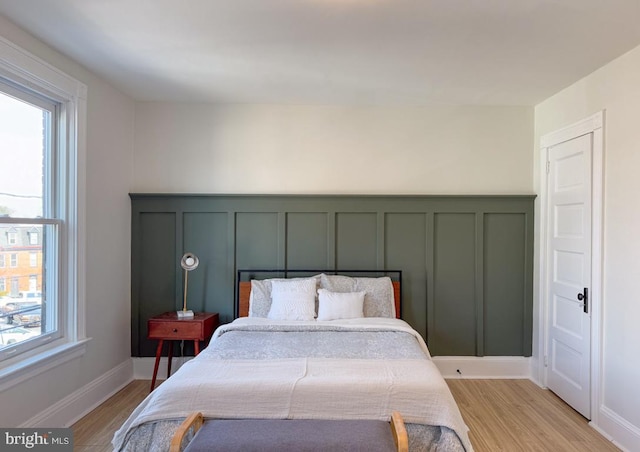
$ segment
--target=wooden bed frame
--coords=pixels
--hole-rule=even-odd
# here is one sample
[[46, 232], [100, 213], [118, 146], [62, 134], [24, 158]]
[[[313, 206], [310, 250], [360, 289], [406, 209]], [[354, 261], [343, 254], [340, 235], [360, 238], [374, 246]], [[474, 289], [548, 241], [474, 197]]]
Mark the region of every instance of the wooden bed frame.
[[[347, 270], [343, 271], [337, 270], [238, 270], [237, 282], [236, 305], [236, 317], [247, 317], [249, 314], [249, 304], [251, 289], [251, 281], [242, 281], [242, 274], [284, 274], [285, 278], [290, 277], [300, 277], [300, 274], [317, 274], [324, 273], [330, 275], [343, 274], [346, 276], [352, 276], [355, 274], [361, 274], [365, 276], [376, 274], [386, 276], [389, 274], [397, 275], [398, 280], [392, 280], [394, 295], [396, 318], [401, 318], [402, 299], [401, 292], [401, 285], [402, 271], [398, 270], [356, 270]], [[261, 278], [251, 278], [254, 279], [263, 279]]]

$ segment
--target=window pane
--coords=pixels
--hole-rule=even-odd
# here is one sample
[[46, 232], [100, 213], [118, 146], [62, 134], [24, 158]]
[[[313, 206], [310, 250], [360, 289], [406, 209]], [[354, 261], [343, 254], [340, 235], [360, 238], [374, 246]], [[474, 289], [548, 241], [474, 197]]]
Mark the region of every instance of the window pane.
[[[57, 318], [54, 300], [47, 296], [49, 283], [47, 281], [47, 271], [48, 253], [55, 253], [56, 233], [56, 226], [44, 224], [14, 224], [0, 223], [0, 250], [9, 251], [12, 265], [0, 269], [0, 281], [4, 282], [0, 287], [0, 346], [0, 350], [30, 339], [36, 338], [43, 334], [57, 331]], [[30, 241], [30, 233], [37, 233], [42, 240], [40, 245], [32, 245]], [[16, 232], [17, 242], [9, 245], [8, 234], [10, 230]]]
[[43, 217], [44, 169], [44, 157], [48, 144], [48, 135], [50, 116], [50, 112], [0, 92], [0, 160], [3, 166], [3, 174], [0, 180], [0, 216], [31, 218]]

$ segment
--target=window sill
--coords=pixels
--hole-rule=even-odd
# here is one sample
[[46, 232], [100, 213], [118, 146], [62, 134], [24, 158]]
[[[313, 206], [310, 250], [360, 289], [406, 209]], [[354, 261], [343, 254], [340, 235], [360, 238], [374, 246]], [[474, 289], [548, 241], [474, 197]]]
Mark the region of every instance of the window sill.
[[87, 345], [91, 338], [87, 338], [72, 342], [63, 343], [55, 346], [33, 356], [23, 359], [0, 370], [0, 392], [1, 392], [27, 380], [85, 354]]

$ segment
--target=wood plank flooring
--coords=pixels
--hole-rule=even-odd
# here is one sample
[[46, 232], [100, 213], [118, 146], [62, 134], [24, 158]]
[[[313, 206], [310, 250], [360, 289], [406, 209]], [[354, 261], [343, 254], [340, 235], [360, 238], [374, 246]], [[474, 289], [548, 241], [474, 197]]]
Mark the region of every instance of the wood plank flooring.
[[[476, 452], [515, 451], [595, 451], [602, 452], [619, 450], [588, 425], [586, 420], [549, 391], [541, 389], [529, 380], [447, 380], [470, 431], [471, 441]], [[112, 450], [110, 442], [114, 433], [133, 410], [147, 396], [150, 382], [145, 380], [138, 380], [133, 382], [72, 426], [74, 433], [74, 452], [106, 452]]]
[[149, 394], [150, 380], [135, 380], [120, 391], [77, 422], [72, 426], [74, 437], [74, 452], [112, 452], [111, 441], [114, 433], [124, 422], [139, 403]]
[[595, 451], [602, 452], [620, 450], [587, 424], [589, 422], [550, 391], [542, 389], [529, 380], [447, 380], [448, 384], [466, 423], [470, 430], [470, 439], [476, 451], [547, 451], [578, 452]]

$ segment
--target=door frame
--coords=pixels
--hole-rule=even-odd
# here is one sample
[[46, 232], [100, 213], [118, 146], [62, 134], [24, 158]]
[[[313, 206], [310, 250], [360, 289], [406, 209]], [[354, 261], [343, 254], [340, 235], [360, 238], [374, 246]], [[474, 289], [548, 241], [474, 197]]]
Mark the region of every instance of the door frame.
[[548, 177], [547, 167], [549, 148], [560, 143], [591, 133], [593, 137], [592, 156], [592, 186], [591, 201], [592, 205], [591, 224], [592, 229], [591, 248], [591, 276], [590, 299], [591, 329], [591, 347], [590, 392], [591, 424], [598, 425], [598, 408], [601, 404], [602, 360], [602, 352], [603, 334], [602, 330], [603, 236], [604, 167], [604, 110], [564, 128], [542, 135], [540, 141], [540, 221], [540, 238], [538, 249], [540, 257], [539, 266], [539, 292], [540, 302], [538, 312], [541, 328], [539, 342], [539, 356], [537, 373], [544, 387], [547, 385], [547, 371], [549, 334], [548, 263], [548, 217], [547, 212], [549, 200], [547, 187]]

